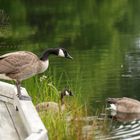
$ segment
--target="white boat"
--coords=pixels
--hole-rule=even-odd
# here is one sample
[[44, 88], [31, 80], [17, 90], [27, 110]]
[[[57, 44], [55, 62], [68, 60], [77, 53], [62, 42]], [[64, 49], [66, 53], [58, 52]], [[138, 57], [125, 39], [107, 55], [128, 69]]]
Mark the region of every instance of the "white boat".
[[[48, 138], [47, 131], [38, 114], [32, 102], [33, 101], [29, 101], [19, 100], [17, 96], [16, 95], [17, 93], [15, 85], [10, 84], [3, 82], [0, 81], [0, 140], [44, 140], [48, 140]], [[28, 95], [28, 94], [25, 88], [21, 88], [21, 93], [24, 95]], [[16, 111], [16, 107], [18, 107], [18, 111]]]

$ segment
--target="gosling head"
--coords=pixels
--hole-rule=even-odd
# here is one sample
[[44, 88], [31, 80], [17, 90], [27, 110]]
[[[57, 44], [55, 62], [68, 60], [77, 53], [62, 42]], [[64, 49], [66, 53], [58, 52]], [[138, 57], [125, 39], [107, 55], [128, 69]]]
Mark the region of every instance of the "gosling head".
[[73, 96], [73, 94], [70, 90], [66, 89], [64, 89], [61, 93], [61, 97], [68, 96]]

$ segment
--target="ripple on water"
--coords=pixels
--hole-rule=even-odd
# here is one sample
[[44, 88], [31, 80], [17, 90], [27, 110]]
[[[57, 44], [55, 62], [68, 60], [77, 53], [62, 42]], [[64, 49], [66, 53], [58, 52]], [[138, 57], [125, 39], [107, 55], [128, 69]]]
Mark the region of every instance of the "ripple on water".
[[[117, 139], [124, 140], [139, 140], [140, 138], [140, 114], [136, 113], [135, 114], [133, 113], [134, 114], [126, 113], [118, 113], [114, 116], [112, 116], [113, 121], [114, 120], [112, 124], [111, 125], [113, 129], [111, 131], [109, 135], [110, 136], [105, 136], [104, 139], [107, 140], [119, 140]], [[115, 125], [117, 121], [118, 124], [114, 127], [114, 123]]]

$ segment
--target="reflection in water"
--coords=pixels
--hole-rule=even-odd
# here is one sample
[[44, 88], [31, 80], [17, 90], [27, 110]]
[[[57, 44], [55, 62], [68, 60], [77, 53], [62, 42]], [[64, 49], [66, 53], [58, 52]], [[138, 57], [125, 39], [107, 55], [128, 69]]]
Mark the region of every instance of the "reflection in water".
[[128, 74], [132, 76], [130, 77], [139, 78], [140, 78], [140, 50], [137, 50], [137, 51], [133, 53], [128, 53], [125, 57], [127, 66], [126, 69], [127, 67], [126, 71], [126, 75], [128, 72]]
[[112, 124], [112, 129], [109, 135], [104, 139], [109, 140], [115, 140], [119, 139], [124, 140], [129, 140], [129, 139], [131, 140], [138, 139], [136, 140], [140, 139], [140, 113], [122, 113], [118, 112], [114, 113], [114, 111], [112, 112], [111, 110], [111, 114], [108, 117], [112, 119], [113, 120], [115, 121]]
[[[105, 116], [105, 114], [102, 116], [94, 118], [95, 121], [95, 118], [97, 123], [91, 122], [93, 123], [87, 123], [82, 129], [82, 134], [84, 139], [87, 140], [92, 139], [94, 136], [94, 139], [101, 140], [139, 140], [140, 138], [140, 113], [125, 113], [115, 112], [115, 114], [114, 116], [114, 112], [111, 111], [110, 113], [108, 112]], [[104, 125], [103, 125], [105, 120], [109, 122], [108, 126]], [[105, 134], [104, 132], [105, 129]], [[108, 114], [110, 115], [107, 115]]]
[[124, 98], [109, 98], [107, 99], [107, 103], [109, 103], [111, 107], [107, 108], [106, 109], [110, 111], [108, 118], [110, 118], [114, 121], [113, 122], [111, 125], [112, 129], [110, 133], [105, 139], [117, 139], [126, 140], [130, 138], [131, 140], [134, 139], [139, 139], [140, 137], [140, 114], [139, 110], [140, 106], [140, 102], [137, 100], [130, 98], [122, 97]]
[[131, 122], [137, 120], [139, 120], [140, 118], [140, 113], [126, 113], [116, 112], [115, 116], [114, 114], [115, 113], [111, 111], [111, 115], [109, 117], [113, 119], [114, 120], [116, 120], [120, 122]]

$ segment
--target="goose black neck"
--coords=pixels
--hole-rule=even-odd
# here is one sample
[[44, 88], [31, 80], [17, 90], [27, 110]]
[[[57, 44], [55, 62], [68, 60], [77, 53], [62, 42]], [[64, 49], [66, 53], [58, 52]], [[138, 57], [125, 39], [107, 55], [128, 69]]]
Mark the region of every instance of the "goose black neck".
[[62, 92], [61, 94], [61, 98], [60, 96], [61, 104], [62, 106], [64, 103], [64, 96]]
[[43, 56], [39, 59], [43, 61], [47, 60], [50, 55], [58, 55], [57, 50], [58, 49], [55, 49], [51, 48], [53, 49], [49, 49], [42, 55]]

